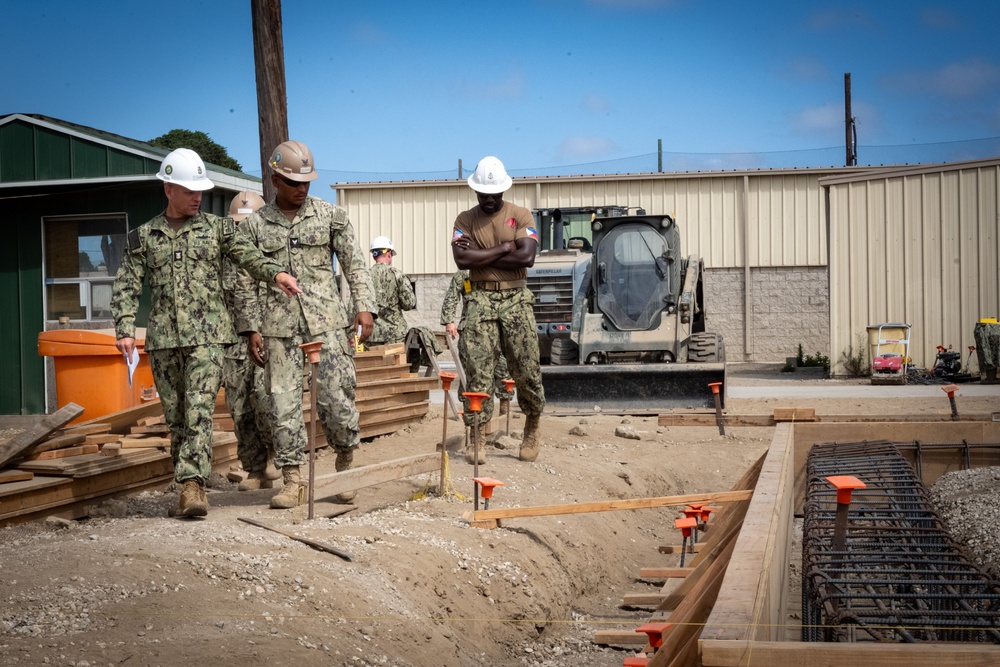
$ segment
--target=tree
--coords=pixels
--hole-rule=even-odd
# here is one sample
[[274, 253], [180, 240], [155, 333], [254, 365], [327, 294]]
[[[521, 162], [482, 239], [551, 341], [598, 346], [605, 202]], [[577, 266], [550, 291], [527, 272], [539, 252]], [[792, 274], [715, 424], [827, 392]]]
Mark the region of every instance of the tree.
[[175, 129], [149, 141], [151, 145], [171, 150], [178, 148], [188, 148], [195, 151], [207, 163], [211, 163], [226, 168], [242, 172], [242, 167], [236, 160], [229, 156], [226, 148], [216, 143], [205, 132]]

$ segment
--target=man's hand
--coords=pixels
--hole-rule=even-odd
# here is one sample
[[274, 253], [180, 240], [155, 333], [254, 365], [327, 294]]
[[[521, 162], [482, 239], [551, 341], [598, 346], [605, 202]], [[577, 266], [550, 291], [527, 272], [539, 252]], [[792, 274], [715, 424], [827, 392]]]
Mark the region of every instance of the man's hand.
[[363, 344], [370, 337], [373, 331], [373, 326], [374, 318], [370, 312], [359, 312], [356, 316], [354, 326], [354, 331], [357, 332], [360, 326], [361, 334], [359, 339]]
[[130, 358], [135, 347], [135, 339], [132, 337], [124, 337], [116, 340], [116, 348], [125, 356], [126, 362]]
[[286, 295], [291, 297], [303, 292], [298, 286], [296, 278], [285, 272], [279, 272], [275, 278], [275, 282]]
[[446, 326], [446, 331], [449, 336], [453, 339], [457, 339], [458, 332], [457, 325], [453, 322], [449, 322]]
[[268, 359], [268, 355], [261, 336], [258, 332], [251, 332], [247, 337], [248, 352], [255, 364], [262, 368], [266, 366]]

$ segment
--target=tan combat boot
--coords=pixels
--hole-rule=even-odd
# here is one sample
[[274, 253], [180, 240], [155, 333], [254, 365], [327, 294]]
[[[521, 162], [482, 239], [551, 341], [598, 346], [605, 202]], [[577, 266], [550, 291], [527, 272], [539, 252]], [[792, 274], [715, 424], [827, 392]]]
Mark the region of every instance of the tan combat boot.
[[267, 475], [265, 471], [255, 471], [249, 473], [246, 479], [240, 482], [238, 486], [238, 491], [244, 491], [264, 489], [268, 489], [273, 488], [273, 480]]
[[[265, 475], [268, 480], [275, 480], [282, 479], [282, 473], [275, 466], [273, 456], [269, 456], [267, 462], [264, 472]], [[271, 486], [262, 488], [272, 488]]]
[[202, 486], [195, 480], [187, 480], [183, 484], [177, 508], [169, 510], [169, 516], [174, 517], [199, 517], [206, 516], [208, 512], [208, 507], [207, 496]]
[[[337, 449], [337, 453], [336, 457], [335, 466], [337, 472], [345, 471], [350, 469], [353, 462], [354, 452], [353, 448], [347, 449]], [[356, 491], [351, 490], [340, 493], [336, 495], [338, 501], [346, 503], [353, 501], [356, 496]]]
[[[477, 433], [477, 429], [473, 428], [471, 434], [470, 440], [464, 452], [466, 462], [470, 464], [477, 464], [476, 457], [475, 441]], [[478, 431], [478, 464], [485, 464], [486, 456], [486, 446], [484, 429], [484, 425], [480, 423]]]
[[539, 453], [541, 445], [539, 433], [540, 414], [530, 414], [526, 416], [526, 421], [519, 453], [520, 460], [530, 462], [535, 461]]
[[283, 481], [284, 485], [281, 491], [271, 498], [270, 505], [271, 509], [288, 509], [296, 507], [299, 503], [300, 493], [301, 488], [299, 466], [286, 466], [282, 470]]

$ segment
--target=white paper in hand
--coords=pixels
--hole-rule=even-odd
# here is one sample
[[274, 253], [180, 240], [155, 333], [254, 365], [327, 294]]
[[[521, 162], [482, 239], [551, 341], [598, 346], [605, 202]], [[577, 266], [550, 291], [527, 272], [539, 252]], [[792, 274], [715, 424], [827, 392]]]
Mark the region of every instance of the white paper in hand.
[[139, 363], [139, 354], [137, 348], [133, 348], [131, 355], [132, 356], [126, 357], [126, 359], [128, 370], [128, 378], [129, 386], [132, 386], [133, 375]]

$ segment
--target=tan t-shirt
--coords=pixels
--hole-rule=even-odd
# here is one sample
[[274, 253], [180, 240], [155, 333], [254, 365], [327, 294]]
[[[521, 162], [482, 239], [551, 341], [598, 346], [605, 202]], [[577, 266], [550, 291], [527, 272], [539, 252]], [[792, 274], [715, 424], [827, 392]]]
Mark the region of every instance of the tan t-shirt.
[[[479, 206], [460, 213], [454, 222], [453, 239], [467, 236], [481, 249], [492, 248], [505, 242], [525, 238], [539, 239], [534, 219], [529, 209], [505, 201], [500, 211], [488, 217]], [[526, 279], [526, 269], [503, 270], [494, 268], [472, 268], [470, 272], [470, 280], [474, 282], [483, 281], [510, 281]]]

